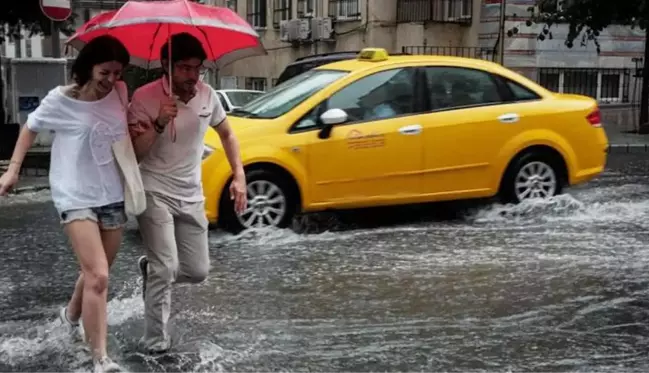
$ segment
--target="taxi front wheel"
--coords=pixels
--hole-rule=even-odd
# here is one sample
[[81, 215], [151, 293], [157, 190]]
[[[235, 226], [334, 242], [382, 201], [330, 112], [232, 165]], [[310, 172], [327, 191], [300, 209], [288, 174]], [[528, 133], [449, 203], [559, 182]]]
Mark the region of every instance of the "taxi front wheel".
[[243, 214], [237, 215], [234, 211], [233, 201], [229, 198], [229, 182], [221, 196], [220, 226], [234, 234], [244, 230], [274, 227], [285, 228], [290, 224], [295, 214], [297, 205], [296, 196], [290, 183], [286, 178], [271, 171], [262, 169], [246, 172], [248, 205]]

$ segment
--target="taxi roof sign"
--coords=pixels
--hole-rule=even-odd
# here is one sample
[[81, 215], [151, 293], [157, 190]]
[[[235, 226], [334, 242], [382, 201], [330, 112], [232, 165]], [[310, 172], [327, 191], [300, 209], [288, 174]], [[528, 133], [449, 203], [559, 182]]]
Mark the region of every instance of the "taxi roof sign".
[[360, 60], [375, 62], [378, 62], [387, 60], [389, 56], [388, 52], [382, 48], [366, 48], [361, 50], [359, 54], [357, 59]]

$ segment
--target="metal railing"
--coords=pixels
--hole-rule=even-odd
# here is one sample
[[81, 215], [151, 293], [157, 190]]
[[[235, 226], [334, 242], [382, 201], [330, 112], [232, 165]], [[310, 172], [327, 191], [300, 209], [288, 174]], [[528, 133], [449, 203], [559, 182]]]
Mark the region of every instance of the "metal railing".
[[429, 22], [444, 23], [471, 24], [473, 16], [473, 0], [397, 0], [397, 22]]
[[594, 98], [603, 103], [628, 103], [633, 101], [632, 92], [630, 92], [632, 73], [632, 69], [626, 68], [538, 68], [538, 83], [550, 90], [555, 92], [577, 94], [589, 96]]
[[402, 53], [418, 55], [434, 55], [449, 56], [470, 58], [481, 59], [491, 61], [495, 61], [496, 55], [492, 48], [474, 47], [459, 47], [437, 46], [404, 46], [402, 49]]
[[126, 3], [126, 0], [72, 0], [72, 6], [76, 9], [84, 8], [88, 9], [111, 10], [117, 9]]

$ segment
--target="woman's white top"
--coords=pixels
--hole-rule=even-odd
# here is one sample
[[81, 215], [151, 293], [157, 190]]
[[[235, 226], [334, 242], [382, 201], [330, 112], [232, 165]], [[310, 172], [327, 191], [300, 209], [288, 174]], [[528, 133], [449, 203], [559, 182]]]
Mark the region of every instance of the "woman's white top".
[[125, 82], [118, 82], [110, 93], [100, 100], [90, 102], [75, 99], [65, 95], [66, 86], [58, 86], [50, 91], [35, 111], [29, 114], [26, 125], [30, 130], [37, 132], [49, 130], [55, 132], [51, 150], [49, 180], [53, 202], [59, 213], [71, 210], [98, 207], [124, 201], [124, 190], [119, 169], [112, 152], [112, 144], [128, 135], [126, 116], [127, 92]]

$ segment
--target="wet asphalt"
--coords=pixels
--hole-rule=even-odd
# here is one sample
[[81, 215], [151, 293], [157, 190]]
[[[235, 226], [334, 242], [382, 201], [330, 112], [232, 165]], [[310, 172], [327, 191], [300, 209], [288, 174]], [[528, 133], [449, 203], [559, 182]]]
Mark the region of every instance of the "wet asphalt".
[[[421, 206], [416, 208], [372, 210], [339, 215], [322, 214], [300, 218], [293, 230], [270, 230], [233, 236], [216, 230], [210, 233], [212, 268], [210, 278], [202, 285], [185, 285], [175, 288], [172, 328], [175, 349], [167, 355], [153, 357], [142, 354], [136, 346], [143, 330], [143, 309], [136, 260], [142, 251], [135, 224], [131, 222], [121, 252], [111, 272], [109, 315], [109, 349], [114, 358], [131, 371], [424, 371], [649, 372], [649, 175], [649, 153], [612, 154], [605, 175], [548, 202], [506, 206], [491, 203]], [[55, 315], [71, 294], [78, 267], [59, 225], [47, 191], [0, 199], [0, 371], [88, 371], [88, 354], [65, 335]]]

